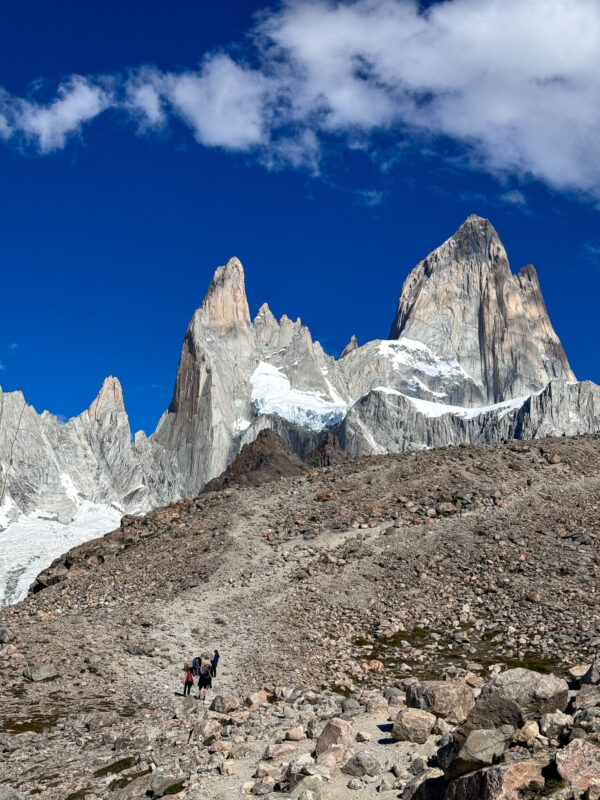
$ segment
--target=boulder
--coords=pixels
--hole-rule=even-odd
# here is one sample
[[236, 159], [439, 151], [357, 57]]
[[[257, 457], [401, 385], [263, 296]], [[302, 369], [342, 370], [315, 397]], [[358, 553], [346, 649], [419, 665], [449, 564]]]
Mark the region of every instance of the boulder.
[[47, 663], [43, 663], [27, 666], [22, 675], [27, 679], [34, 682], [39, 682], [53, 679], [59, 676], [58, 671], [54, 664], [49, 662]]
[[339, 718], [335, 718], [328, 721], [323, 731], [317, 741], [315, 749], [315, 756], [318, 757], [328, 752], [332, 752], [336, 762], [342, 761], [346, 756], [356, 739], [356, 731], [349, 721]]
[[472, 731], [463, 741], [452, 742], [438, 752], [438, 764], [444, 771], [447, 780], [453, 780], [469, 772], [494, 764], [504, 753], [508, 748], [515, 730], [510, 726], [504, 725], [496, 729], [480, 729]]
[[566, 681], [553, 675], [545, 675], [523, 668], [517, 668], [503, 672], [484, 686], [467, 718], [467, 725], [470, 729], [493, 728], [506, 723], [520, 729], [529, 718], [539, 719], [540, 715], [565, 710], [569, 697], [569, 690]]
[[413, 708], [401, 709], [394, 720], [392, 734], [395, 739], [401, 741], [408, 741], [421, 744], [425, 743], [432, 730], [436, 720], [435, 716], [429, 712]]
[[600, 684], [600, 653], [597, 653], [592, 663], [586, 673], [580, 679], [582, 684]]
[[4, 628], [5, 627], [0, 627], [0, 644], [4, 644], [9, 642], [11, 639], [11, 635], [8, 629]]
[[557, 738], [565, 728], [573, 723], [573, 717], [562, 712], [560, 711], [542, 715], [540, 719], [540, 732], [545, 736], [549, 738]]
[[382, 771], [382, 767], [375, 757], [366, 751], [360, 751], [345, 764], [342, 770], [345, 773], [357, 777], [362, 777], [366, 775], [373, 777], [379, 775]]
[[210, 707], [211, 710], [221, 714], [227, 714], [239, 709], [239, 704], [237, 699], [232, 696], [224, 695], [217, 695], [213, 700]]
[[269, 744], [263, 756], [264, 759], [271, 760], [279, 760], [294, 754], [296, 750], [296, 744], [290, 741], [286, 741], [278, 744], [276, 743]]
[[267, 692], [263, 690], [259, 690], [249, 695], [245, 700], [245, 706], [250, 710], [255, 710], [268, 701], [268, 696]]
[[572, 705], [573, 711], [578, 711], [600, 705], [600, 685], [590, 684], [585, 684], [575, 697]]
[[584, 739], [575, 739], [565, 748], [556, 753], [556, 764], [560, 775], [564, 780], [568, 781], [576, 792], [585, 792], [591, 787], [600, 782], [600, 745]]
[[444, 800], [522, 800], [525, 790], [532, 793], [538, 793], [544, 789], [545, 781], [541, 773], [543, 764], [533, 760], [525, 760], [507, 764], [503, 764], [487, 767], [460, 777], [449, 784]]
[[409, 686], [406, 693], [406, 703], [408, 707], [421, 709], [444, 719], [451, 724], [459, 724], [464, 721], [475, 703], [473, 691], [463, 681], [421, 681]]
[[441, 800], [444, 796], [447, 785], [443, 776], [443, 772], [436, 768], [430, 768], [422, 772], [409, 781], [401, 795], [402, 800]]

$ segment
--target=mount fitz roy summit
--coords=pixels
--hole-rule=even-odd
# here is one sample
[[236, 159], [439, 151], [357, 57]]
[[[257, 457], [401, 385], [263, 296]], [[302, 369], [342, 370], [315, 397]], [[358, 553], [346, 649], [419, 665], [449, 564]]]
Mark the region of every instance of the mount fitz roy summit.
[[589, 381], [577, 382], [547, 312], [534, 266], [527, 266], [513, 276], [502, 242], [490, 222], [474, 215], [451, 237], [414, 268], [404, 283], [389, 337], [359, 346], [354, 336], [338, 360], [328, 356], [306, 327], [283, 316], [278, 323], [265, 303], [252, 321], [246, 299], [243, 267], [236, 257], [217, 269], [202, 305], [193, 316], [184, 339], [172, 401], [150, 438], [140, 431], [132, 438], [119, 380], [108, 377], [90, 408], [64, 424], [47, 412], [37, 413], [20, 392], [0, 393], [0, 604], [21, 598], [34, 576], [52, 559], [75, 544], [115, 528], [121, 514], [141, 512], [178, 498], [198, 494], [208, 481], [223, 472], [244, 445], [254, 440], [263, 428], [273, 428], [302, 456], [317, 445], [327, 431], [336, 434], [347, 457], [461, 443], [600, 431], [600, 388]]

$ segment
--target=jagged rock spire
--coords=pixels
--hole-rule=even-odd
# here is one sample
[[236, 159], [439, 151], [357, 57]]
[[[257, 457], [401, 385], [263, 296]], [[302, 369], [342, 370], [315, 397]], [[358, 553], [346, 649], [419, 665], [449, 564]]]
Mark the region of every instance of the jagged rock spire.
[[530, 266], [517, 275], [512, 274], [504, 247], [495, 229], [487, 219], [472, 214], [451, 237], [416, 266], [405, 280], [389, 339], [405, 337], [426, 343], [439, 357], [456, 360], [475, 381], [489, 402], [496, 402], [539, 390], [554, 378], [575, 379], [559, 340], [551, 325], [534, 268]]
[[350, 340], [343, 350], [341, 354], [340, 358], [343, 358], [351, 352], [359, 347], [357, 339], [353, 333]]
[[117, 377], [108, 376], [104, 381], [98, 394], [88, 409], [88, 414], [90, 419], [96, 421], [109, 412], [116, 408], [124, 410], [123, 394], [120, 382]]
[[217, 268], [203, 302], [197, 313], [203, 325], [217, 328], [224, 332], [234, 329], [245, 329], [250, 323], [250, 315], [245, 290], [244, 270], [239, 259], [233, 257], [223, 266]]

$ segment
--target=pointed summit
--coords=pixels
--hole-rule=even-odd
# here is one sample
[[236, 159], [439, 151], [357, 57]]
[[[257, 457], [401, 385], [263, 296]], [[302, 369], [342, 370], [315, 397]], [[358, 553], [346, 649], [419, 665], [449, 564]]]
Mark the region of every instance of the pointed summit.
[[217, 268], [202, 304], [197, 313], [200, 321], [203, 325], [217, 328], [224, 332], [234, 329], [245, 329], [250, 323], [250, 315], [245, 290], [244, 272], [241, 262], [235, 257], [229, 260], [226, 265]]
[[91, 420], [97, 421], [108, 413], [115, 409], [124, 411], [123, 393], [120, 382], [116, 377], [108, 376], [104, 381], [98, 394], [88, 409], [88, 415]]
[[265, 325], [269, 325], [278, 324], [267, 303], [265, 301], [261, 306], [254, 320], [254, 324]]
[[472, 214], [452, 236], [415, 267], [404, 282], [389, 339], [404, 337], [425, 343], [442, 359], [457, 361], [479, 387], [484, 401], [492, 403], [540, 390], [553, 378], [575, 379], [548, 316], [535, 270], [529, 266], [516, 275], [512, 275], [504, 246], [490, 221]]
[[343, 358], [351, 352], [359, 347], [356, 336], [352, 335], [350, 340], [342, 352], [340, 358]]

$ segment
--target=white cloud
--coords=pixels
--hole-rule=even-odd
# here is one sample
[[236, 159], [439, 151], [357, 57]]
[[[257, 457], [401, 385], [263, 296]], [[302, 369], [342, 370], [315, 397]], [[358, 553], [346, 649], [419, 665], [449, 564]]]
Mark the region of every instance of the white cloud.
[[515, 189], [504, 192], [504, 193], [499, 196], [499, 201], [504, 204], [512, 205], [516, 206], [523, 207], [527, 206], [527, 200], [525, 196], [522, 191]]
[[253, 70], [237, 64], [227, 55], [220, 54], [206, 60], [201, 70], [196, 73], [172, 74], [165, 77], [165, 93], [174, 111], [185, 120], [192, 129], [198, 142], [208, 146], [218, 146], [233, 150], [245, 150], [265, 144], [268, 139], [267, 128], [270, 81], [261, 71]]
[[3, 363], [1, 361], [0, 363], [0, 371], [5, 369], [5, 367]]
[[[316, 169], [331, 144], [363, 149], [378, 161], [380, 141], [403, 148], [403, 162], [411, 157], [407, 144], [436, 151], [438, 142], [450, 139], [461, 150], [463, 165], [501, 175], [540, 180], [555, 189], [583, 193], [600, 201], [600, 2], [594, 0], [449, 0], [421, 9], [415, 0], [290, 0], [262, 15], [247, 39], [242, 58], [224, 52], [205, 55], [198, 70], [164, 73], [150, 66], [114, 79], [115, 92], [106, 92], [103, 81], [75, 76], [60, 88], [55, 102], [44, 105], [3, 95], [0, 99], [0, 138], [23, 137], [35, 142], [43, 153], [64, 146], [69, 137], [111, 104], [137, 121], [142, 131], [164, 126], [174, 117], [183, 120], [201, 145], [255, 153], [265, 166]], [[503, 202], [521, 205], [519, 190], [504, 193]]]
[[46, 105], [31, 100], [11, 97], [4, 93], [0, 97], [0, 112], [7, 123], [10, 131], [19, 134], [26, 140], [34, 143], [41, 153], [47, 153], [64, 147], [69, 136], [80, 132], [83, 124], [90, 121], [111, 105], [111, 98], [104, 89], [80, 76], [73, 76], [58, 88], [56, 99]]
[[385, 196], [384, 192], [377, 190], [356, 190], [354, 193], [356, 203], [368, 207], [375, 207], [379, 205], [383, 202]]
[[167, 121], [162, 95], [163, 85], [163, 77], [157, 70], [146, 67], [131, 74], [125, 84], [125, 99], [124, 106], [139, 122], [141, 131], [147, 131], [148, 129], [162, 127]]

